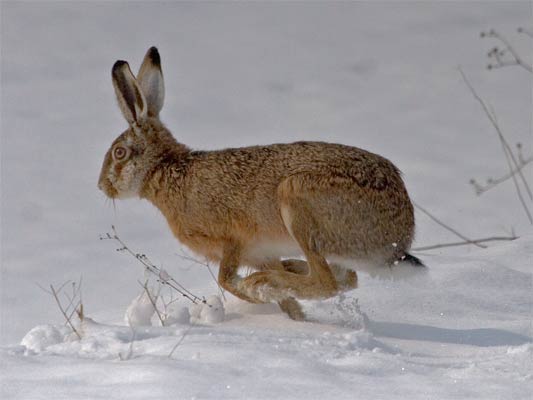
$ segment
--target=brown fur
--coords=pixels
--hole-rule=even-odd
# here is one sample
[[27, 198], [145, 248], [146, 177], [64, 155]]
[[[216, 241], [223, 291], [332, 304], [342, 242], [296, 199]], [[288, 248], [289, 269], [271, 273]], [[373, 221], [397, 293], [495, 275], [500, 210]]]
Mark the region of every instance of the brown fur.
[[[105, 158], [98, 186], [110, 197], [117, 198], [137, 195], [150, 201], [161, 211], [178, 240], [196, 252], [220, 264], [219, 280], [222, 287], [244, 300], [255, 302], [275, 301], [295, 319], [301, 319], [303, 314], [294, 298], [317, 298], [334, 296], [339, 290], [357, 287], [356, 273], [328, 263], [327, 258], [337, 257], [375, 263], [377, 268], [400, 259], [408, 250], [414, 235], [413, 208], [398, 169], [385, 158], [355, 147], [321, 142], [302, 142], [210, 151], [193, 151], [176, 141], [158, 118], [163, 94], [158, 92], [158, 85], [148, 85], [142, 77], [149, 76], [162, 86], [163, 76], [152, 47], [146, 56], [137, 80], [123, 62], [112, 72], [120, 106], [131, 127], [117, 138]], [[296, 260], [281, 260], [283, 251], [276, 253], [277, 246], [294, 248], [306, 257], [307, 262]], [[113, 160], [113, 149], [117, 146], [125, 147], [129, 153], [125, 160]], [[258, 271], [243, 279], [238, 274], [238, 268], [244, 265], [251, 266]], [[132, 94], [138, 91], [143, 95], [131, 106]]]

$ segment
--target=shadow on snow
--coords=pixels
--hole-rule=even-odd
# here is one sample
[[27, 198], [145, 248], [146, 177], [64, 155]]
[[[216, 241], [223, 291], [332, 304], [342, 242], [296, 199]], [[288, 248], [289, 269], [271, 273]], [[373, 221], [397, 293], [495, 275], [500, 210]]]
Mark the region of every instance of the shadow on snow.
[[368, 321], [368, 328], [375, 336], [409, 340], [414, 340], [436, 342], [456, 344], [469, 345], [481, 347], [500, 346], [517, 346], [532, 342], [532, 338], [519, 334], [498, 329], [485, 328], [475, 329], [451, 329], [441, 328], [424, 325], [401, 323], [373, 321]]

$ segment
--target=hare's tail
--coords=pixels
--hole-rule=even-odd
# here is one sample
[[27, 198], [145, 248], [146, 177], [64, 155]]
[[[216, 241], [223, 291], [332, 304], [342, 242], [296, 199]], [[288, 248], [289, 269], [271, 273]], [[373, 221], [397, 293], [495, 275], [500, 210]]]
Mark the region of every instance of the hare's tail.
[[405, 253], [403, 257], [401, 259], [402, 262], [405, 262], [413, 266], [418, 267], [426, 267], [426, 265], [418, 258], [408, 253]]

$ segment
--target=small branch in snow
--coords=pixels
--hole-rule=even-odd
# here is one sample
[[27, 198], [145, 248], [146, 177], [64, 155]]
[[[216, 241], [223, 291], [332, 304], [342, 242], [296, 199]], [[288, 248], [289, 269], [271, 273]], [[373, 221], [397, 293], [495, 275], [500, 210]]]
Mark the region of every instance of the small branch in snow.
[[136, 332], [134, 326], [128, 318], [128, 324], [130, 327], [132, 334], [130, 342], [128, 349], [128, 352], [125, 354], [119, 352], [118, 356], [121, 361], [125, 361], [130, 360], [133, 356], [133, 346], [136, 339]]
[[487, 247], [470, 239], [460, 233], [446, 224], [441, 221], [424, 208], [413, 202], [414, 206], [418, 209], [425, 214], [435, 222], [446, 229], [462, 239], [469, 244], [471, 244], [481, 248], [485, 248]]
[[100, 240], [114, 240], [119, 243], [121, 247], [115, 249], [120, 252], [125, 252], [129, 254], [144, 266], [146, 271], [156, 276], [157, 280], [162, 284], [169, 286], [183, 297], [187, 298], [190, 301], [195, 304], [199, 303], [207, 304], [206, 300], [195, 295], [177, 281], [171, 276], [170, 276], [166, 270], [160, 268], [153, 264], [145, 254], [137, 253], [133, 252], [118, 235], [114, 225], [112, 225], [113, 234], [107, 233], [103, 236], [100, 236]]
[[[73, 299], [70, 305], [66, 307], [66, 309], [62, 304], [60, 298], [59, 300], [59, 295], [64, 287], [69, 281], [63, 284], [60, 288], [56, 290], [52, 284], [50, 284], [50, 292], [54, 298], [58, 307], [65, 319], [67, 324], [69, 325], [72, 330], [81, 341], [82, 337], [80, 333], [76, 328], [72, 322], [72, 313], [70, 316], [67, 314], [71, 304], [75, 304]], [[83, 321], [83, 306], [80, 299], [80, 301], [74, 309], [77, 313], [81, 321]]]
[[533, 31], [530, 30], [522, 27], [518, 27], [520, 28], [517, 28], [517, 32], [523, 34], [524, 34], [530, 37], [531, 38], [533, 38]]
[[470, 241], [465, 241], [455, 242], [440, 244], [418, 247], [412, 248], [411, 251], [421, 251], [437, 249], [441, 248], [461, 246], [474, 244], [485, 243], [495, 241], [510, 241], [515, 240], [519, 237], [515, 236], [494, 236], [496, 237], [491, 237], [479, 239], [475, 239]]
[[[483, 38], [493, 38], [501, 42], [503, 48], [496, 46], [489, 51], [487, 55], [490, 61], [487, 67], [488, 70], [510, 66], [519, 66], [521, 67], [530, 73], [533, 73], [533, 68], [531, 64], [523, 60], [521, 56], [514, 48], [506, 38], [494, 29], [492, 29], [487, 32], [481, 32], [480, 36]], [[531, 32], [518, 27], [517, 31], [531, 37]]]
[[533, 195], [528, 183], [521, 170], [519, 162], [515, 156], [502, 131], [495, 116], [484, 101], [476, 91], [460, 67], [459, 70], [464, 82], [474, 97], [479, 103], [496, 131], [502, 147], [509, 169], [509, 173], [514, 183], [517, 195], [528, 218], [531, 224], [533, 224], [533, 218], [524, 198], [520, 185], [513, 170], [516, 170], [516, 174], [520, 177], [523, 185], [531, 201], [533, 199]]
[[191, 322], [190, 326], [189, 326], [180, 339], [172, 349], [168, 356], [168, 358], [172, 358], [173, 355], [176, 350], [181, 344], [184, 340], [185, 338], [191, 330], [193, 328], [194, 324], [195, 323]]
[[188, 255], [184, 252], [182, 251], [178, 256], [183, 259], [189, 261], [198, 265], [205, 266], [208, 270], [210, 274], [217, 286], [219, 290], [224, 301], [227, 301], [224, 290], [220, 285], [218, 281], [213, 273], [211, 268], [207, 259], [203, 262], [196, 259]]
[[[533, 156], [524, 159], [519, 150], [518, 159], [518, 168], [516, 168], [504, 175], [498, 178], [488, 178], [487, 183], [483, 185], [478, 182], [473, 178], [470, 181], [470, 183], [473, 187], [475, 191], [478, 196], [486, 192], [511, 178], [515, 175], [527, 165], [533, 162]], [[517, 147], [521, 148], [521, 145], [517, 143]]]
[[[69, 296], [68, 292], [65, 292], [65, 296], [69, 302], [69, 303], [65, 309], [67, 313], [71, 306], [72, 310], [69, 315], [69, 318], [72, 318], [75, 313], [76, 313], [80, 321], [83, 321], [83, 305], [81, 289], [82, 285], [82, 279], [81, 275], [78, 284], [72, 281], [72, 294], [73, 295]], [[64, 286], [62, 284], [62, 289]]]
[[157, 300], [157, 295], [155, 299], [153, 299], [149, 289], [148, 287], [148, 283], [146, 282], [145, 281], [144, 286], [139, 280], [138, 282], [144, 290], [157, 315], [160, 321], [162, 326], [165, 326], [165, 321], [156, 304]]

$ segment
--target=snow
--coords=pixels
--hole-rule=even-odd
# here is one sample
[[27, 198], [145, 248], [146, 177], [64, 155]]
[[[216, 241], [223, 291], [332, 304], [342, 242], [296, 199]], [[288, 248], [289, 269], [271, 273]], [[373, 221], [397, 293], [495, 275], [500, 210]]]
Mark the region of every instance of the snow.
[[66, 327], [61, 327], [49, 325], [38, 325], [27, 333], [22, 340], [21, 344], [24, 348], [26, 354], [41, 353], [49, 347], [64, 342], [66, 338], [72, 331]]
[[191, 323], [216, 324], [224, 321], [225, 317], [225, 310], [224, 306], [220, 297], [216, 295], [212, 295], [207, 298], [205, 302], [200, 303], [196, 304], [192, 304], [189, 309]]
[[150, 326], [152, 317], [154, 316], [156, 312], [149, 294], [144, 289], [143, 292], [132, 301], [126, 310], [125, 321], [128, 325], [136, 327], [139, 326]]
[[[533, 388], [533, 232], [509, 181], [478, 197], [467, 181], [504, 175], [507, 167], [495, 131], [459, 77], [458, 64], [494, 110], [510, 143], [524, 142], [524, 154], [531, 154], [531, 79], [527, 72], [515, 67], [486, 71], [486, 54], [496, 43], [479, 37], [480, 31], [494, 28], [507, 35], [521, 53], [528, 56], [531, 42], [515, 28], [532, 25], [530, 2], [489, 2], [217, 3], [95, 3], [1, 2], [1, 207], [0, 398], [5, 399], [158, 399], [170, 397], [181, 399], [328, 399], [530, 399]], [[109, 69], [117, 58], [129, 60], [136, 71], [147, 48], [156, 44], [161, 53], [167, 93], [162, 118], [178, 139], [192, 147], [206, 149], [301, 140], [324, 140], [355, 145], [383, 155], [400, 167], [413, 200], [462, 233], [472, 238], [517, 233], [518, 241], [490, 243], [486, 250], [470, 246], [413, 253], [429, 266], [424, 272], [402, 280], [360, 274], [359, 288], [335, 299], [302, 302], [308, 322], [293, 322], [273, 304], [246, 304], [226, 293], [223, 301], [208, 269], [181, 257], [181, 249], [158, 211], [145, 202], [133, 200], [109, 203], [95, 187], [104, 153], [125, 124], [116, 105]], [[152, 261], [194, 293], [205, 297], [208, 304], [194, 306], [182, 298], [168, 305], [164, 327], [137, 282], [146, 280], [141, 265], [100, 238], [114, 224], [132, 249], [150, 256]], [[51, 296], [39, 288], [79, 280], [82, 275], [85, 321], [80, 325], [81, 341], [71, 333]], [[416, 247], [457, 239], [418, 211]], [[531, 182], [531, 165], [523, 171]], [[128, 307], [131, 323], [124, 322]]]

